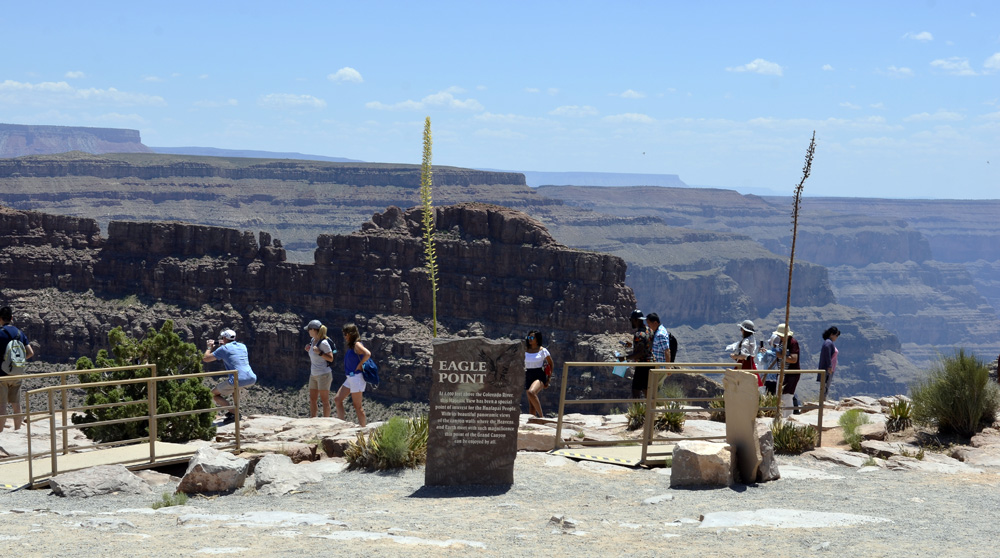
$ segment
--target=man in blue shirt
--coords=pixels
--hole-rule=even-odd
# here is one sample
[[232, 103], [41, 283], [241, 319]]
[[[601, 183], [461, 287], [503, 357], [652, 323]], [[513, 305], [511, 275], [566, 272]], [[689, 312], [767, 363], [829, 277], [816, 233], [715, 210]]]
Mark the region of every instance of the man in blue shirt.
[[[220, 333], [219, 346], [215, 348], [215, 341], [208, 339], [208, 346], [203, 357], [203, 362], [207, 363], [221, 360], [227, 370], [236, 370], [239, 387], [249, 387], [256, 383], [256, 376], [249, 364], [247, 346], [237, 341], [235, 331], [231, 329], [225, 329]], [[233, 395], [235, 388], [233, 375], [231, 374], [217, 385], [212, 391], [215, 402], [219, 406], [228, 406], [229, 402], [224, 398]], [[235, 422], [235, 414], [231, 411], [226, 414], [223, 425]]]
[[649, 329], [653, 332], [652, 351], [654, 361], [660, 363], [671, 362], [671, 354], [669, 344], [669, 335], [668, 331], [661, 323], [657, 313], [651, 313], [646, 316], [646, 322]]
[[[26, 361], [35, 355], [26, 335], [16, 327], [12, 325], [13, 319], [12, 309], [8, 306], [4, 306], [0, 311], [0, 361], [3, 361], [7, 351], [8, 344], [16, 340], [21, 342], [24, 346], [25, 352], [24, 357]], [[21, 407], [19, 402], [22, 383], [19, 379], [18, 381], [0, 381], [0, 415], [6, 415], [9, 402], [14, 420], [14, 429], [19, 430], [22, 423]], [[5, 429], [6, 418], [2, 418], [0, 422], [0, 433]], [[0, 376], [8, 376], [8, 371], [0, 370]]]

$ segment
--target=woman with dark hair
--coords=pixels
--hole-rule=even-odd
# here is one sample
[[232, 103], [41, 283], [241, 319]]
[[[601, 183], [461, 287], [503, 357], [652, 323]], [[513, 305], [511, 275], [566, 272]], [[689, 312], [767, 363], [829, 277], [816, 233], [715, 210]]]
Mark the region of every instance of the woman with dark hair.
[[544, 339], [540, 331], [534, 330], [528, 332], [525, 341], [526, 345], [525, 358], [525, 388], [529, 405], [529, 412], [538, 417], [544, 417], [538, 396], [541, 390], [548, 387], [549, 381], [549, 376], [554, 365], [549, 352], [543, 345]]
[[821, 381], [821, 377], [825, 375], [824, 391], [821, 395], [824, 400], [826, 397], [836, 369], [839, 352], [834, 343], [840, 335], [840, 331], [836, 326], [832, 326], [823, 332], [822, 337], [824, 339], [820, 354], [818, 368], [826, 371], [824, 375], [817, 375], [816, 381]]
[[342, 327], [346, 348], [344, 358], [346, 379], [335, 397], [335, 402], [338, 419], [344, 420], [345, 416], [344, 400], [350, 395], [358, 418], [358, 424], [362, 427], [366, 426], [366, 418], [362, 406], [362, 400], [366, 385], [362, 371], [364, 362], [371, 357], [371, 353], [359, 340], [359, 332], [356, 324], [350, 323]]

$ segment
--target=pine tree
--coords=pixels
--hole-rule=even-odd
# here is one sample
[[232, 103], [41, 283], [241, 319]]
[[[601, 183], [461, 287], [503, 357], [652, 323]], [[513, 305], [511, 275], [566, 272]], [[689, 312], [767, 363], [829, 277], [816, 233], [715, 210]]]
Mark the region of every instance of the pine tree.
[[[202, 354], [194, 344], [183, 342], [173, 330], [173, 321], [167, 320], [158, 332], [153, 328], [140, 340], [131, 338], [119, 327], [112, 329], [108, 336], [112, 355], [102, 348], [94, 361], [85, 356], [77, 360], [77, 370], [83, 371], [78, 377], [86, 393], [85, 401], [87, 406], [147, 399], [147, 383], [140, 383], [88, 388], [87, 383], [150, 377], [151, 369], [145, 369], [92, 373], [84, 372], [98, 368], [112, 368], [139, 364], [156, 363], [158, 377], [181, 374], [198, 373], [202, 371]], [[156, 382], [156, 406], [158, 414], [213, 408], [214, 404], [210, 389], [194, 378], [185, 380], [165, 380]], [[212, 412], [185, 416], [159, 419], [157, 425], [157, 437], [159, 441], [183, 443], [193, 439], [210, 440], [215, 434]], [[84, 428], [85, 435], [98, 442], [109, 442], [148, 437], [147, 421], [135, 421], [118, 424]], [[73, 416], [73, 424], [80, 424], [117, 419], [148, 416], [147, 403], [89, 410], [83, 415]]]

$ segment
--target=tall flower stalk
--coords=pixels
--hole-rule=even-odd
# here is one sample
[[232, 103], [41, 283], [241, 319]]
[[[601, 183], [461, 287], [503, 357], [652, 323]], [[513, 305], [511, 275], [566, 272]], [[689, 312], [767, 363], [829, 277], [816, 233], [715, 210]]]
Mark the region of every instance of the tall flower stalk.
[[431, 123], [430, 118], [426, 116], [423, 137], [423, 155], [421, 169], [420, 198], [422, 209], [422, 220], [424, 243], [424, 255], [431, 282], [432, 296], [432, 315], [433, 337], [437, 338], [437, 327], [436, 294], [438, 290], [437, 279], [438, 268], [436, 259], [435, 240], [435, 213], [432, 201], [432, 146]]
[[[814, 131], [806, 154], [802, 177], [794, 191], [792, 218], [792, 237], [788, 273], [788, 282], [786, 298], [785, 318], [784, 322], [786, 335], [783, 336], [782, 355], [787, 355], [788, 337], [787, 332], [791, 330], [789, 321], [793, 273], [799, 214], [804, 183], [811, 173], [811, 168], [815, 151], [815, 131]], [[783, 391], [783, 383], [785, 372], [785, 358], [781, 358], [776, 392], [780, 395]]]

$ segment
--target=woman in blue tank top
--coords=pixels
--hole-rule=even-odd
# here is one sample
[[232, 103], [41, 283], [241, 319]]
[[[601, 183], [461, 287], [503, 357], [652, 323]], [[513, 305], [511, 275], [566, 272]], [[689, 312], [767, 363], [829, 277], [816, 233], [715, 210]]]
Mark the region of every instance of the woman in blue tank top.
[[362, 406], [362, 400], [366, 385], [362, 372], [363, 363], [371, 357], [371, 353], [359, 340], [359, 331], [355, 324], [349, 323], [342, 328], [346, 347], [344, 359], [346, 379], [335, 397], [335, 402], [338, 418], [344, 421], [345, 415], [344, 401], [350, 394], [358, 419], [358, 425], [366, 427], [366, 418]]

